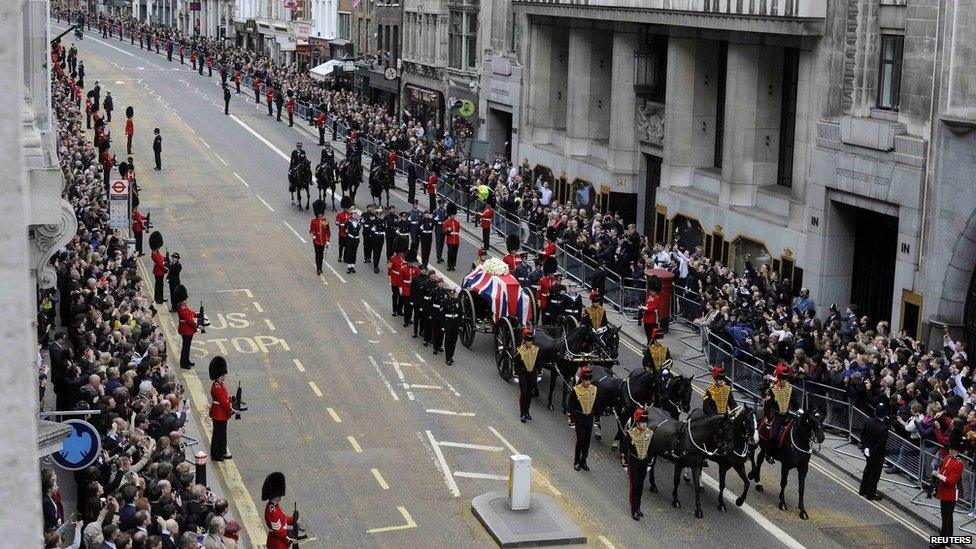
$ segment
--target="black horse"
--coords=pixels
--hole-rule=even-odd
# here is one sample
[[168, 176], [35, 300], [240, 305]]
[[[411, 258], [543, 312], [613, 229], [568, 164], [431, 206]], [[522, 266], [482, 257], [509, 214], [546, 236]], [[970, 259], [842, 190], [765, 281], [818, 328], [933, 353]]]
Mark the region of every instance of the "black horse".
[[310, 207], [310, 186], [312, 177], [310, 163], [303, 153], [289, 170], [288, 176], [289, 184], [289, 191], [291, 195], [291, 202], [295, 205], [295, 194], [298, 193], [298, 208], [302, 210], [301, 196], [303, 189], [306, 195], [306, 203], [305, 208], [307, 211]]
[[809, 468], [809, 462], [814, 451], [813, 441], [822, 444], [825, 439], [820, 412], [804, 413], [793, 420], [785, 429], [783, 446], [772, 448], [769, 440], [759, 441], [759, 457], [754, 460], [750, 451], [750, 460], [753, 466], [748, 476], [756, 482], [756, 490], [762, 493], [761, 470], [763, 461], [768, 453], [781, 463], [781, 473], [779, 501], [779, 508], [784, 511], [789, 510], [784, 497], [790, 470], [796, 468], [798, 477], [798, 506], [800, 518], [805, 520], [809, 518], [804, 506], [805, 479]]
[[748, 407], [741, 407], [730, 412], [731, 418], [730, 428], [731, 434], [731, 447], [727, 453], [712, 455], [709, 459], [719, 466], [719, 480], [718, 511], [726, 511], [723, 495], [725, 489], [727, 472], [730, 468], [735, 470], [744, 484], [743, 492], [735, 501], [736, 506], [740, 506], [745, 502], [750, 486], [750, 482], [745, 469], [745, 463], [750, 457], [759, 440], [758, 433], [758, 427], [755, 410]]
[[690, 405], [693, 389], [693, 377], [673, 374], [662, 378], [659, 373], [653, 405], [669, 414], [672, 419], [678, 419], [681, 413], [689, 413], [691, 409]]
[[650, 408], [648, 426], [654, 433], [648, 453], [652, 456], [649, 473], [650, 484], [649, 492], [658, 493], [655, 477], [655, 469], [657, 458], [662, 457], [673, 463], [673, 479], [672, 506], [677, 509], [681, 507], [678, 495], [681, 473], [685, 468], [691, 468], [695, 497], [695, 518], [703, 518], [703, 512], [701, 508], [701, 470], [704, 461], [712, 455], [728, 453], [732, 445], [730, 421], [726, 415], [705, 415], [699, 408], [690, 413], [688, 419], [681, 421], [673, 419], [663, 410], [656, 408]]
[[326, 149], [323, 149], [322, 157], [320, 162], [316, 169], [316, 181], [318, 192], [318, 198], [324, 201], [325, 195], [327, 190], [331, 192], [333, 211], [337, 211], [335, 200], [338, 176], [334, 157], [328, 154]]
[[610, 354], [616, 350], [606, 348], [603, 335], [612, 329], [594, 329], [587, 325], [581, 325], [568, 332], [561, 327], [551, 326], [544, 326], [536, 328], [535, 343], [540, 348], [537, 361], [544, 369], [550, 371], [550, 385], [547, 406], [550, 410], [554, 409], [552, 400], [557, 378], [563, 382], [562, 409], [566, 414], [568, 392], [572, 388], [579, 364], [573, 359], [584, 355], [603, 360], [610, 358]]
[[373, 158], [371, 164], [368, 183], [373, 204], [382, 205], [382, 194], [386, 187], [388, 174], [387, 173], [387, 167], [385, 161], [376, 154]]
[[[617, 428], [612, 447], [616, 447], [623, 439], [623, 427], [627, 420], [632, 417], [637, 407], [645, 407], [651, 404], [656, 384], [656, 377], [653, 372], [639, 369], [631, 371], [626, 378], [617, 378], [609, 368], [594, 368], [594, 382], [598, 388], [598, 394], [602, 392], [608, 397], [606, 407], [594, 407], [594, 414], [599, 428], [595, 436], [597, 440], [602, 440], [602, 426], [598, 421], [605, 415], [613, 415], [616, 420]], [[597, 376], [598, 371], [606, 371], [605, 375]]]
[[350, 195], [354, 201], [361, 182], [361, 169], [358, 164], [345, 159], [340, 163], [338, 171], [340, 179], [342, 194], [343, 196]]

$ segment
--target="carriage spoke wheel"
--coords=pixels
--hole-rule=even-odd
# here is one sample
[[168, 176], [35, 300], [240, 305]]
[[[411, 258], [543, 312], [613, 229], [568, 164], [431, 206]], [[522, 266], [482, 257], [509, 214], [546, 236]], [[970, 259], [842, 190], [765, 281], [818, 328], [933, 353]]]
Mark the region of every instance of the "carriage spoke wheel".
[[516, 351], [516, 344], [513, 325], [511, 319], [503, 316], [495, 326], [495, 353], [496, 365], [500, 376], [507, 382], [513, 377], [513, 370], [512, 357]]
[[470, 290], [463, 290], [461, 294], [461, 313], [462, 317], [461, 328], [461, 342], [466, 348], [470, 348], [473, 343], [475, 335], [475, 323], [476, 323], [474, 302]]

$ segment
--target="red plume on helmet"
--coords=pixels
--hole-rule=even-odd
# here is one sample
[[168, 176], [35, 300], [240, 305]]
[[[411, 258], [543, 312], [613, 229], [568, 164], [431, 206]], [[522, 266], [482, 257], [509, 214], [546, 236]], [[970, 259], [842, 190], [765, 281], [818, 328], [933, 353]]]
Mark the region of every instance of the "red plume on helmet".
[[793, 373], [790, 367], [783, 363], [779, 363], [776, 367], [774, 372], [774, 376], [777, 380], [782, 379], [788, 379], [786, 380], [792, 379]]
[[659, 329], [657, 328], [653, 328], [651, 332], [651, 336], [650, 337], [651, 341], [656, 341], [659, 337]]
[[633, 418], [636, 423], [646, 423], [648, 420], [648, 415], [646, 410], [642, 407], [638, 407], [635, 411]]
[[532, 340], [534, 337], [534, 330], [530, 327], [525, 327], [522, 331], [522, 335], [523, 339], [528, 340]]
[[725, 378], [725, 371], [723, 365], [715, 365], [711, 370], [711, 377], [716, 380]]
[[592, 379], [592, 369], [588, 366], [584, 366], [580, 368], [579, 376], [581, 380], [585, 380]]
[[602, 296], [599, 291], [595, 290], [592, 290], [589, 295], [589, 298], [592, 303], [602, 303]]

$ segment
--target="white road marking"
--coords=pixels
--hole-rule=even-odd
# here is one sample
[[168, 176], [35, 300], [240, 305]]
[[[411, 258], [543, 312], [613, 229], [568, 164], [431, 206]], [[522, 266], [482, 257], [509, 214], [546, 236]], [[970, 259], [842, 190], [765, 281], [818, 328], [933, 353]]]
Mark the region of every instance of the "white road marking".
[[399, 506], [397, 508], [406, 522], [405, 524], [401, 525], [386, 527], [367, 529], [365, 533], [372, 533], [372, 534], [416, 528], [417, 525], [408, 512], [405, 507]]
[[397, 333], [393, 327], [378, 311], [371, 307], [367, 301], [362, 300], [364, 307], [385, 325], [393, 335]]
[[194, 134], [196, 134], [195, 130], [187, 124], [184, 121], [184, 123], [189, 131]]
[[217, 290], [216, 293], [228, 293], [243, 292], [249, 298], [253, 298], [252, 292], [248, 289], [228, 289], [226, 290]]
[[381, 474], [378, 469], [374, 468], [370, 470], [380, 486], [384, 490], [388, 490], [389, 486]]
[[330, 265], [328, 261], [323, 261], [323, 262], [328, 269], [343, 283], [344, 283], [348, 282]]
[[214, 152], [215, 157], [226, 166], [228, 166], [228, 164], [219, 154], [215, 153]]
[[181, 116], [176, 112], [174, 110], [171, 114], [180, 120], [182, 120]]
[[511, 444], [511, 443], [504, 438], [493, 426], [486, 427], [498, 438], [499, 438], [504, 445], [514, 454], [521, 454]]
[[[392, 353], [389, 353], [390, 358], [390, 362], [394, 368], [401, 382], [404, 381], [404, 375], [402, 371], [401, 367], [398, 361], [397, 361]], [[406, 389], [410, 388], [408, 384], [404, 383], [404, 388]]]
[[275, 331], [276, 329], [274, 325], [270, 319], [265, 319], [265, 322], [269, 329], [270, 330]]
[[[131, 57], [137, 57], [130, 52], [121, 49], [96, 38], [95, 38], [88, 33], [88, 39], [106, 46], [122, 53]], [[62, 27], [53, 24], [50, 26], [58, 28], [62, 30], [67, 30], [66, 27]]]
[[[761, 527], [766, 530], [782, 543], [788, 547], [795, 549], [803, 549], [805, 546], [774, 524], [759, 512], [757, 511], [747, 503], [744, 503], [739, 509], [750, 517]], [[718, 492], [718, 482], [710, 476], [702, 474], [701, 479], [703, 483]]]
[[[444, 385], [448, 387], [448, 388], [455, 396], [460, 397], [461, 395], [436, 369], [432, 368], [431, 371]], [[423, 361], [422, 357], [420, 361]]]
[[473, 417], [477, 414], [470, 412], [459, 412], [447, 410], [435, 409], [427, 409], [426, 412], [431, 413], [445, 415], [459, 416], [468, 417]]
[[269, 141], [233, 114], [229, 116], [230, 118], [246, 129], [246, 130], [271, 149], [286, 161], [290, 161], [290, 157]]
[[342, 421], [341, 419], [332, 407], [328, 407], [327, 410], [331, 417], [335, 423], [341, 423]]
[[264, 311], [260, 304], [256, 301], [254, 302], [253, 303], [253, 307], [254, 306], [257, 312], [264, 312]]
[[293, 359], [294, 364], [296, 367], [300, 372], [304, 372], [306, 371], [299, 359]]
[[367, 356], [368, 360], [371, 362], [381, 379], [388, 389], [391, 395], [396, 402], [400, 400], [398, 396], [394, 390], [391, 384], [387, 379], [376, 360], [371, 356]]
[[198, 138], [207, 148], [211, 148], [210, 146], [203, 138], [199, 137]]
[[324, 285], [328, 286], [329, 284], [324, 275], [319, 275], [320, 280], [322, 281]]
[[276, 211], [261, 197], [261, 196], [256, 193], [255, 192], [255, 196], [272, 212]]
[[353, 448], [356, 453], [362, 453], [363, 451], [361, 447], [354, 437], [352, 436], [347, 436], [347, 439]]
[[453, 447], [485, 451], [496, 452], [501, 452], [504, 448], [496, 446], [492, 446], [475, 444], [444, 441], [437, 444], [447, 447]]
[[320, 397], [324, 396], [322, 392], [313, 381], [309, 381], [308, 383], [311, 388], [316, 395], [316, 396]]
[[426, 389], [439, 390], [444, 389], [440, 386], [420, 384], [406, 384], [405, 382], [404, 387], [406, 389]]
[[438, 467], [441, 471], [443, 473], [445, 481], [453, 497], [460, 497], [460, 492], [456, 482], [453, 477], [438, 443], [434, 438], [430, 430], [426, 430], [426, 434], [436, 456]]
[[307, 244], [307, 243], [306, 239], [301, 236], [287, 221], [283, 221], [283, 222], [295, 235], [297, 237], [303, 242], [301, 243]]
[[353, 334], [358, 334], [358, 332], [354, 325], [351, 321], [348, 315], [344, 309], [341, 304], [337, 304], [338, 307], [345, 321]]
[[507, 481], [509, 479], [507, 477], [498, 475], [482, 473], [462, 472], [453, 472], [454, 476], [458, 477], [479, 479], [498, 480], [503, 480]]
[[598, 535], [597, 538], [607, 549], [616, 549], [616, 548], [606, 537], [602, 535]]

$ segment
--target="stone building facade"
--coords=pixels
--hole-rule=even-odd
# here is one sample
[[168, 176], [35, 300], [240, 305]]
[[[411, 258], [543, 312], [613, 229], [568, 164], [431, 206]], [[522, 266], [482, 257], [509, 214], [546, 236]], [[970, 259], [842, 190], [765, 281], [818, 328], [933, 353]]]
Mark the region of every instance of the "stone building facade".
[[[972, 277], [976, 251], [976, 190], [970, 182], [976, 171], [972, 127], [976, 112], [976, 90], [970, 82], [973, 68], [974, 5], [930, 0], [856, 0], [828, 5], [827, 0], [799, 3], [710, 0], [603, 1], [597, 4], [563, 1], [515, 0], [516, 65], [522, 68], [513, 155], [553, 175], [559, 189], [580, 180], [592, 183], [600, 195], [598, 205], [621, 213], [656, 241], [701, 247], [707, 255], [741, 268], [747, 255], [780, 271], [796, 285], [809, 287], [820, 308], [856, 303], [860, 312], [925, 338], [932, 323], [968, 328], [971, 340], [976, 316], [976, 284]], [[494, 59], [485, 86], [495, 86]]]

